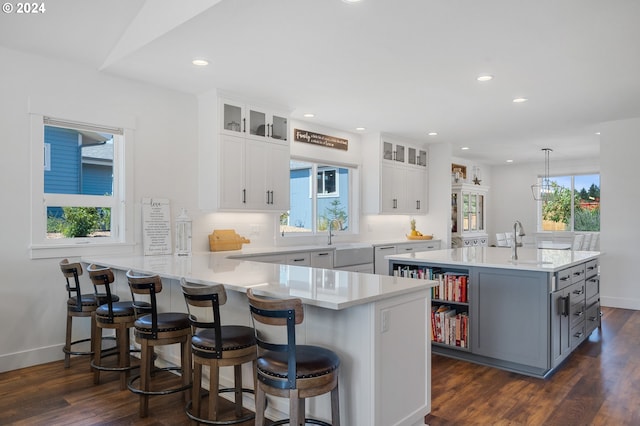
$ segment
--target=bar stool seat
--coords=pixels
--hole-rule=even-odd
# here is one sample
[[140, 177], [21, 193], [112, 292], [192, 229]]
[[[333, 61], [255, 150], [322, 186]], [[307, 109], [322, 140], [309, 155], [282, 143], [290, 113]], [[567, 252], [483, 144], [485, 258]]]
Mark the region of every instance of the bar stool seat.
[[[258, 346], [257, 373], [258, 385], [256, 393], [256, 425], [263, 426], [267, 394], [290, 399], [289, 419], [276, 421], [272, 425], [288, 424], [298, 426], [306, 423], [331, 426], [322, 420], [305, 418], [305, 399], [331, 392], [331, 418], [333, 426], [340, 426], [338, 378], [340, 363], [338, 355], [330, 349], [318, 346], [296, 344], [295, 325], [303, 323], [304, 315], [301, 299], [269, 299], [255, 296], [252, 289], [248, 289], [247, 294]], [[282, 343], [269, 337], [271, 333], [266, 333], [260, 330], [261, 325], [286, 327], [286, 343]]]
[[[191, 349], [194, 366], [194, 376], [192, 394], [193, 399], [187, 404], [186, 411], [188, 417], [197, 422], [214, 425], [229, 425], [247, 422], [255, 417], [254, 413], [243, 408], [242, 399], [244, 393], [254, 393], [253, 389], [242, 388], [242, 364], [252, 362], [254, 385], [255, 389], [256, 357], [256, 341], [253, 328], [239, 325], [221, 325], [220, 306], [225, 304], [227, 299], [226, 292], [222, 285], [204, 285], [188, 282], [182, 278], [181, 285], [187, 306], [192, 327]], [[218, 410], [218, 394], [225, 392], [233, 392], [235, 397], [235, 418], [220, 420]], [[209, 405], [206, 419], [201, 413], [202, 366], [209, 366], [210, 375], [208, 397]], [[219, 389], [219, 368], [225, 366], [234, 366], [234, 387]]]
[[[139, 274], [129, 270], [126, 274], [132, 296], [136, 317], [134, 324], [134, 333], [136, 341], [141, 347], [140, 374], [130, 378], [128, 385], [129, 390], [140, 397], [139, 408], [139, 416], [143, 418], [148, 416], [150, 396], [157, 396], [186, 391], [185, 401], [190, 400], [191, 380], [191, 354], [190, 350], [191, 328], [188, 315], [184, 313], [174, 312], [158, 312], [157, 296], [162, 290], [162, 281], [158, 275], [149, 275]], [[154, 368], [155, 347], [180, 343], [181, 367]], [[160, 390], [152, 390], [151, 384], [152, 378], [152, 371], [181, 371], [181, 384], [173, 387]], [[149, 300], [140, 300], [144, 296]], [[135, 385], [139, 380], [139, 386]]]
[[[111, 269], [93, 264], [86, 267], [95, 289], [104, 288], [104, 296], [97, 295], [97, 299], [103, 299], [104, 303], [97, 308], [95, 312], [96, 324], [99, 336], [102, 337], [102, 329], [114, 329], [116, 335], [117, 351], [103, 353], [100, 344], [94, 344], [94, 357], [91, 364], [94, 370], [94, 384], [99, 384], [101, 371], [120, 372], [120, 390], [126, 389], [130, 371], [140, 365], [131, 365], [130, 358], [130, 330], [133, 326], [135, 319], [135, 312], [132, 301], [119, 301], [119, 296], [112, 294], [111, 285], [114, 281], [114, 275]], [[119, 363], [114, 367], [106, 366], [103, 362], [103, 357], [117, 355]]]

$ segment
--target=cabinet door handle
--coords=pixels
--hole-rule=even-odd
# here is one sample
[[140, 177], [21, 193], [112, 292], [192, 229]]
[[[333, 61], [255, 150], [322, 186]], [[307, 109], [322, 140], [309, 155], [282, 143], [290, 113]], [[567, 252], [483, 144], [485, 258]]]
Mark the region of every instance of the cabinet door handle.
[[244, 118], [242, 119], [243, 123], [243, 128], [242, 132], [245, 132], [246, 134], [246, 118]]
[[580, 317], [585, 313], [582, 311], [578, 312], [577, 313], [576, 311], [575, 316]]
[[579, 338], [581, 338], [582, 337], [584, 333], [583, 332], [579, 332], [575, 334], [574, 337]]
[[584, 290], [582, 288], [579, 290], [575, 290], [574, 289], [573, 294], [580, 295], [584, 293]]
[[246, 189], [243, 189], [242, 192], [242, 203], [246, 203]]
[[321, 252], [323, 253], [317, 253], [318, 256], [326, 256], [330, 254], [331, 253], [325, 252]]
[[397, 199], [393, 199], [393, 208], [396, 209], [397, 207]]
[[416, 200], [417, 211], [418, 209], [419, 211], [421, 207], [420, 206], [420, 200]]
[[567, 297], [560, 297], [558, 300], [558, 308], [559, 314], [566, 317], [568, 314], [569, 309], [568, 308], [568, 304], [569, 298]]
[[574, 276], [579, 276], [583, 274], [585, 272], [583, 271], [577, 271], [579, 272], [574, 272]]
[[388, 250], [393, 249], [396, 247], [394, 246], [387, 246], [385, 247], [379, 247], [378, 250]]
[[269, 198], [270, 191], [267, 190], [266, 193], [266, 204], [270, 204], [270, 196]]
[[305, 261], [305, 258], [297, 258], [292, 260], [294, 261], [292, 262], [300, 262]]
[[274, 190], [270, 191], [270, 204], [272, 204], [273, 206], [274, 202], [274, 195], [273, 197], [274, 191], [272, 191]]
[[571, 277], [567, 276], [563, 276], [565, 277], [560, 277], [559, 280], [561, 281], [565, 281], [569, 279]]

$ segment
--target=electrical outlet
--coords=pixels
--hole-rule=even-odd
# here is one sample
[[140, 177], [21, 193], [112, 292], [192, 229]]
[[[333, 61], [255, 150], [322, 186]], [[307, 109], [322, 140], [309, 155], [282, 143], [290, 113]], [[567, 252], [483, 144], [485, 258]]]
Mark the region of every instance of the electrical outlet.
[[381, 332], [383, 333], [389, 331], [390, 323], [389, 325], [390, 319], [390, 311], [387, 309], [381, 311]]

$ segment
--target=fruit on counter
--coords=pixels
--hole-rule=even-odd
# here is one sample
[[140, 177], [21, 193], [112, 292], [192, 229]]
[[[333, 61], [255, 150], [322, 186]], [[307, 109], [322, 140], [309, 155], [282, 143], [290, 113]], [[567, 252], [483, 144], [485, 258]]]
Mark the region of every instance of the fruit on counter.
[[422, 236], [423, 234], [419, 231], [416, 228], [416, 223], [415, 219], [411, 219], [410, 224], [411, 228], [411, 232], [410, 235], [413, 236]]

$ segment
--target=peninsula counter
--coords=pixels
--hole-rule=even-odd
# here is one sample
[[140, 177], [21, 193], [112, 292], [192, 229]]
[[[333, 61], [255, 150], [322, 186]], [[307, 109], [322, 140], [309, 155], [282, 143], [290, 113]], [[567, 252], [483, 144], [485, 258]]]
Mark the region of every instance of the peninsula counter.
[[[189, 256], [106, 256], [82, 258], [82, 262], [98, 264], [112, 268], [116, 276], [115, 289], [121, 299], [130, 300], [130, 295], [125, 274], [127, 270], [157, 274], [163, 278], [164, 290], [158, 297], [161, 310], [187, 312], [179, 282], [181, 277], [203, 284], [224, 284], [229, 299], [222, 309], [223, 323], [251, 325], [246, 290], [253, 287], [255, 294], [280, 298], [299, 297], [305, 306], [305, 322], [296, 330], [299, 344], [312, 344], [324, 346], [336, 352], [341, 357], [340, 386], [340, 408], [342, 425], [422, 425], [431, 407], [431, 346], [428, 340], [430, 313], [430, 288], [436, 282], [327, 269], [263, 263], [242, 259], [229, 259], [238, 252], [198, 253]], [[307, 401], [307, 410], [312, 416], [330, 422], [330, 403], [328, 394]], [[269, 397], [268, 418], [279, 419], [287, 417], [288, 401]], [[159, 357], [170, 363], [177, 364], [177, 352], [159, 352]], [[232, 384], [232, 371], [227, 372], [221, 371], [221, 386]], [[248, 366], [244, 375], [246, 387], [252, 387], [251, 370]], [[253, 399], [247, 399], [246, 406], [253, 407]]]
[[599, 280], [598, 252], [563, 250], [518, 249], [518, 261], [511, 261], [511, 249], [494, 247], [466, 247], [462, 248], [388, 256], [391, 275], [424, 277], [438, 280], [439, 285], [433, 288], [431, 333], [434, 337], [431, 350], [436, 353], [537, 377], [548, 377], [561, 363], [600, 323]]

